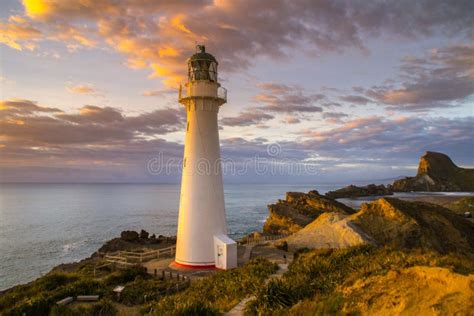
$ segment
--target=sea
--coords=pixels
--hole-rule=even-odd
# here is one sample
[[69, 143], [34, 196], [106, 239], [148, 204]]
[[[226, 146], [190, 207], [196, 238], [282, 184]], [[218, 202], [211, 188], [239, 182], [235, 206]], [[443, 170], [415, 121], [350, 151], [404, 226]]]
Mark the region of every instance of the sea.
[[[90, 256], [108, 240], [119, 236], [122, 230], [147, 230], [150, 234], [163, 235], [176, 235], [180, 187], [179, 184], [0, 184], [0, 290], [31, 281], [46, 273], [58, 264], [78, 261]], [[315, 189], [322, 193], [342, 187], [348, 184], [225, 184], [225, 198], [228, 229], [231, 237], [238, 238], [261, 229], [268, 215], [267, 205], [285, 197], [285, 192], [292, 191], [307, 192]], [[345, 200], [348, 205], [355, 207], [371, 199]]]

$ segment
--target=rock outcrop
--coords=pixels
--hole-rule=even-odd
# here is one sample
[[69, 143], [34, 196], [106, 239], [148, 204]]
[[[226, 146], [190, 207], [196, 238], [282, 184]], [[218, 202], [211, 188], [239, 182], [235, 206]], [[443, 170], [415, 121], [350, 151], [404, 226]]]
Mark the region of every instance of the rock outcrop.
[[359, 227], [380, 245], [392, 245], [398, 248], [418, 248], [434, 250], [442, 254], [453, 252], [472, 256], [474, 252], [474, 224], [441, 206], [422, 202], [412, 202], [391, 198], [384, 198], [362, 205], [360, 211], [350, 217], [350, 222]]
[[291, 249], [305, 248], [342, 248], [367, 243], [373, 243], [379, 245], [389, 245], [399, 249], [411, 249], [415, 248], [435, 251], [442, 254], [453, 253], [474, 256], [474, 223], [441, 206], [429, 203], [404, 201], [399, 199], [386, 197], [370, 203], [362, 204], [361, 209], [357, 213], [349, 215], [338, 212], [327, 213], [320, 215], [316, 220], [285, 239]]
[[344, 248], [363, 244], [367, 243], [371, 243], [371, 238], [360, 229], [350, 222], [350, 216], [336, 212], [324, 213], [311, 223], [302, 229], [286, 238], [289, 249], [295, 250], [301, 248]]
[[315, 190], [307, 193], [295, 192], [287, 192], [285, 200], [280, 200], [276, 203], [268, 206], [270, 214], [263, 227], [264, 233], [277, 234], [289, 234], [294, 233], [310, 223], [323, 213], [328, 212], [339, 212], [345, 214], [351, 214], [355, 212], [353, 209], [341, 203], [321, 195]]
[[98, 251], [99, 253], [119, 251], [128, 250], [132, 250], [137, 248], [137, 246], [141, 247], [145, 246], [153, 248], [153, 246], [161, 246], [172, 245], [176, 243], [176, 236], [169, 237], [161, 235], [157, 237], [154, 233], [150, 238], [149, 233], [144, 230], [141, 230], [140, 234], [135, 231], [121, 231], [121, 238], [114, 238], [106, 242]]
[[324, 195], [332, 199], [345, 198], [354, 198], [368, 196], [378, 196], [393, 195], [393, 191], [388, 187], [382, 184], [380, 185], [371, 184], [366, 186], [360, 186], [350, 185], [343, 188], [328, 192]]
[[421, 157], [416, 177], [409, 177], [395, 181], [391, 187], [393, 191], [398, 192], [421, 191], [474, 191], [474, 169], [461, 168], [455, 165], [451, 159], [447, 155], [440, 153], [428, 151]]

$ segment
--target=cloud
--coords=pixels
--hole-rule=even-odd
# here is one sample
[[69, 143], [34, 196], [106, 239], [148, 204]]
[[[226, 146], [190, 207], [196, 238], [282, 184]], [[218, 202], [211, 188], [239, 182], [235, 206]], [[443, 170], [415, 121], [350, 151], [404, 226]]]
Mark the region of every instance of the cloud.
[[267, 111], [285, 113], [300, 113], [309, 112], [307, 113], [321, 112], [322, 110], [321, 106], [316, 106], [315, 103], [325, 98], [325, 96], [321, 94], [311, 94], [307, 93], [297, 86], [293, 86], [271, 83], [262, 83], [257, 85], [262, 91], [254, 97], [254, 101], [264, 105], [258, 108]]
[[[406, 0], [387, 3], [382, 1], [363, 2], [359, 1], [278, 1], [266, 0], [257, 2], [224, 0], [214, 1], [180, 1], [120, 0], [81, 1], [67, 0], [24, 0], [25, 17], [40, 26], [43, 40], [62, 40], [73, 49], [80, 47], [91, 47], [105, 43], [126, 57], [128, 65], [134, 68], [148, 68], [151, 72], [150, 78], [160, 77], [169, 86], [174, 86], [185, 77], [185, 61], [196, 41], [206, 43], [221, 63], [225, 72], [249, 69], [256, 57], [287, 58], [296, 50], [312, 54], [316, 52], [341, 51], [351, 48], [367, 51], [366, 42], [375, 36], [400, 37], [411, 40], [436, 34], [473, 36], [474, 19], [471, 13], [474, 9], [471, 1], [457, 1], [448, 4], [444, 1], [423, 0], [416, 3]], [[22, 41], [31, 43], [31, 39], [19, 37], [9, 41], [11, 45], [23, 46]]]
[[343, 120], [341, 119], [348, 117], [349, 115], [345, 113], [339, 112], [324, 112], [322, 115], [323, 119], [324, 119], [329, 123], [335, 124], [339, 124], [343, 123]]
[[385, 105], [392, 110], [419, 111], [424, 111], [434, 108], [441, 108], [457, 106], [461, 105], [468, 97], [474, 94], [474, 64], [471, 57], [474, 56], [474, 45], [454, 45], [439, 49], [431, 50], [425, 57], [408, 57], [404, 59], [401, 68], [401, 73], [404, 80], [399, 86], [387, 85], [375, 86], [365, 91], [366, 95]]
[[227, 126], [244, 126], [257, 125], [274, 118], [274, 116], [259, 110], [250, 109], [240, 113], [238, 116], [232, 117], [225, 117], [220, 120], [221, 124]]
[[370, 157], [375, 153], [388, 159], [395, 159], [395, 157], [406, 157], [418, 152], [429, 150], [445, 152], [454, 152], [459, 156], [468, 157], [472, 152], [474, 141], [472, 126], [474, 122], [474, 117], [457, 118], [453, 119], [441, 118], [424, 119], [415, 117], [398, 117], [386, 118], [378, 116], [372, 116], [364, 118], [359, 118], [347, 121], [341, 126], [324, 130], [305, 130], [301, 133], [306, 139], [303, 144], [318, 151], [337, 153], [342, 157], [350, 157], [355, 154], [361, 157]]
[[144, 96], [150, 97], [154, 96], [163, 97], [168, 95], [177, 94], [177, 93], [176, 89], [171, 89], [167, 88], [169, 89], [150, 90], [145, 91], [141, 94]]
[[347, 95], [345, 96], [341, 96], [340, 98], [341, 100], [349, 103], [353, 103], [361, 105], [365, 105], [370, 102], [372, 102], [371, 100], [365, 97], [356, 95]]
[[[28, 100], [8, 100], [0, 102], [0, 175], [3, 181], [162, 181], [179, 181], [179, 169], [174, 170], [170, 177], [152, 176], [147, 170], [147, 163], [159, 153], [163, 154], [165, 159], [172, 159], [174, 167], [179, 166], [182, 156], [182, 144], [162, 139], [168, 134], [185, 128], [185, 113], [181, 110], [166, 108], [134, 116], [126, 115], [116, 108], [86, 105], [74, 113], [64, 113], [52, 107], [43, 106]], [[370, 116], [343, 121], [341, 125], [333, 128], [316, 127], [302, 130], [296, 139], [277, 143], [280, 149], [277, 157], [269, 156], [268, 147], [273, 141], [263, 138], [247, 139], [243, 137], [222, 138], [222, 157], [243, 164], [257, 156], [286, 161], [285, 163], [315, 163], [320, 173], [317, 179], [331, 181], [348, 181], [355, 178], [399, 176], [416, 165], [419, 157], [426, 150], [447, 152], [459, 164], [472, 164], [473, 133], [474, 117], [458, 118], [424, 118], [397, 116], [388, 117]], [[326, 119], [346, 117], [344, 113], [323, 112]], [[244, 176], [246, 180], [263, 181], [251, 171]], [[367, 174], [366, 169], [376, 170], [377, 174]]]
[[22, 17], [18, 16], [10, 16], [7, 22], [0, 22], [0, 42], [14, 49], [19, 50], [27, 49], [30, 50], [34, 50], [37, 46], [36, 42], [40, 39], [42, 35], [41, 31], [36, 28], [28, 21]]
[[[61, 113], [57, 109], [39, 106], [28, 100], [9, 100], [0, 102], [2, 116], [0, 122], [0, 136], [9, 140], [21, 142], [27, 141], [39, 146], [53, 146], [67, 144], [104, 144], [115, 141], [132, 141], [146, 137], [168, 134], [184, 127], [185, 115], [184, 111], [169, 108], [161, 109], [135, 116], [125, 116], [117, 109], [110, 107], [101, 107], [88, 105], [81, 108], [78, 113]], [[53, 115], [42, 115], [42, 113], [50, 113]]]
[[73, 94], [95, 94], [98, 92], [97, 91], [92, 85], [88, 84], [79, 84], [75, 85], [70, 85], [66, 86], [67, 91]]
[[293, 116], [288, 115], [290, 116], [285, 116], [281, 121], [282, 123], [289, 124], [296, 124], [301, 122], [301, 119], [297, 117]]
[[53, 113], [62, 112], [62, 110], [56, 108], [40, 106], [35, 102], [30, 100], [20, 99], [13, 99], [9, 100], [0, 101], [0, 118], [5, 118], [14, 115], [23, 115], [27, 116], [33, 114], [37, 112], [46, 112]]

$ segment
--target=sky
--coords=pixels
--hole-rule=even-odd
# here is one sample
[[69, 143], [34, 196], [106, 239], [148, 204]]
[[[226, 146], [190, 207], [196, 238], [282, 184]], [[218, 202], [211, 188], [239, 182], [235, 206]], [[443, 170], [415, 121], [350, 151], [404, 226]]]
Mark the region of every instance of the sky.
[[187, 67], [186, 59], [194, 53], [196, 44], [204, 44], [219, 62], [219, 81], [228, 91], [228, 101], [219, 111], [220, 140], [225, 182], [335, 183], [391, 179], [415, 174], [419, 158], [427, 150], [447, 153], [459, 166], [474, 168], [474, 1], [405, 0], [395, 1], [266, 0], [256, 1], [222, 0], [171, 1], [151, 0], [3, 0], [0, 4], [0, 182], [179, 182], [187, 113], [177, 101], [179, 84], [186, 82]]

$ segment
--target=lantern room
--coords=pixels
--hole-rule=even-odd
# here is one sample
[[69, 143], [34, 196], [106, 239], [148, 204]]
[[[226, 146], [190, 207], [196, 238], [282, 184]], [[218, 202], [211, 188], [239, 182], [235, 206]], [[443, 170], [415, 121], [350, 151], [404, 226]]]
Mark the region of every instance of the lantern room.
[[198, 51], [188, 59], [188, 82], [197, 81], [202, 81], [200, 80], [215, 82], [217, 83], [217, 69], [218, 63], [214, 56], [208, 53], [206, 53], [204, 45], [197, 45], [196, 47]]

